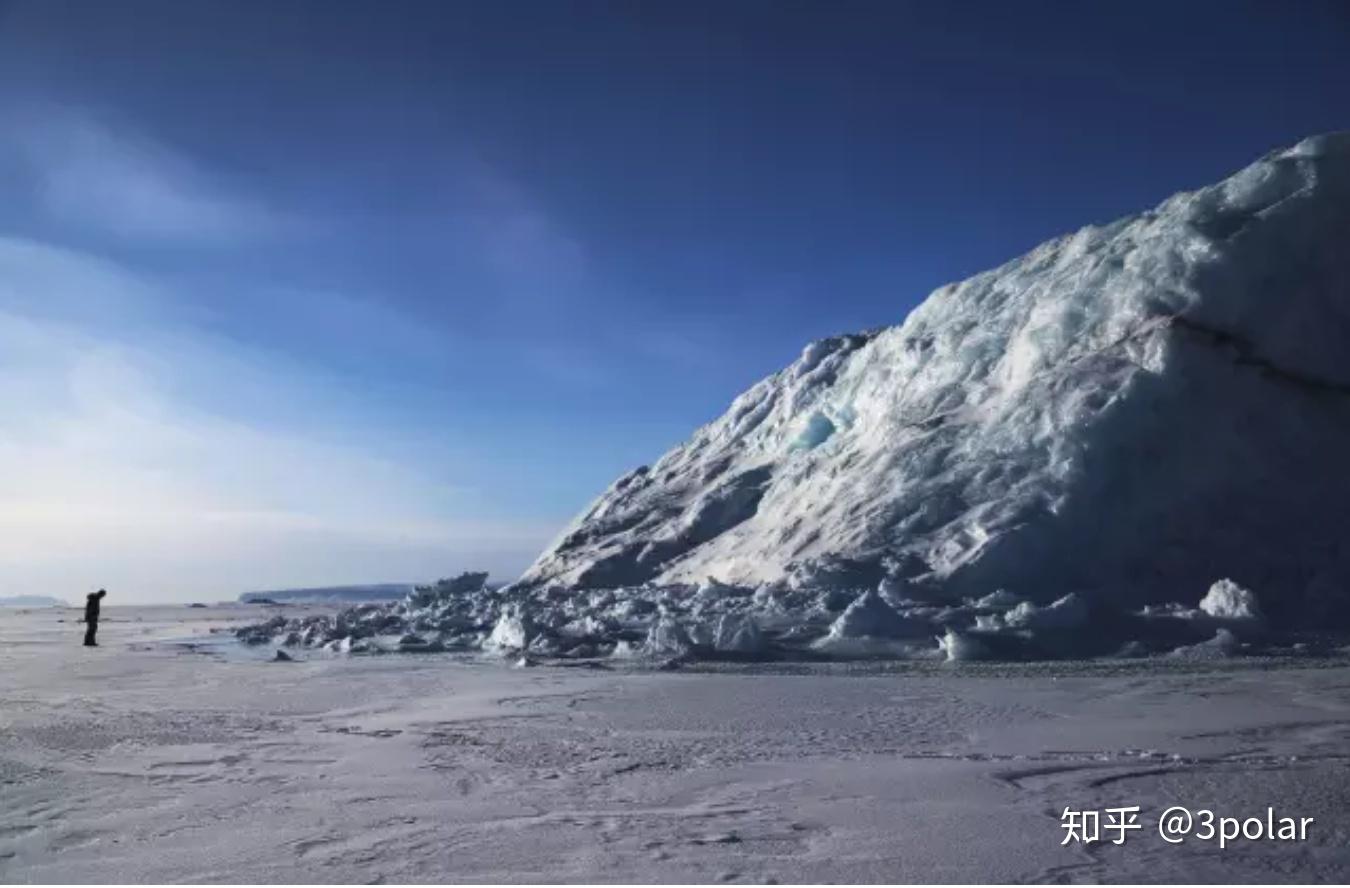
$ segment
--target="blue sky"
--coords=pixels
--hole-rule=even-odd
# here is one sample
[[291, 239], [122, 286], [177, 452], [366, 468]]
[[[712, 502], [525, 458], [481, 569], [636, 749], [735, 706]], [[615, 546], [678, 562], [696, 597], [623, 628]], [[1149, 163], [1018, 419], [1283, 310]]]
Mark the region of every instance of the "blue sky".
[[899, 321], [931, 289], [1001, 262], [1055, 234], [1148, 207], [1175, 191], [1213, 181], [1274, 147], [1350, 124], [1350, 16], [1341, 3], [433, 3], [0, 2], [0, 594], [79, 596], [100, 585], [127, 601], [217, 599], [255, 588], [430, 578], [480, 566], [509, 579], [617, 474], [656, 457], [818, 336]]

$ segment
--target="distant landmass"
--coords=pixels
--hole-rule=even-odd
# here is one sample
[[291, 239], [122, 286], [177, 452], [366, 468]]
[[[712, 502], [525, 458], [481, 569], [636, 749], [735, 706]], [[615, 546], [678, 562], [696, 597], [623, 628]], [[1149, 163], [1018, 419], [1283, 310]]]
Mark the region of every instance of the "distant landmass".
[[414, 585], [410, 583], [388, 583], [380, 584], [323, 587], [245, 592], [239, 598], [240, 603], [295, 603], [387, 601], [400, 599], [413, 590]]
[[0, 595], [0, 607], [66, 607], [70, 606], [68, 602], [51, 596], [25, 595], [4, 597]]

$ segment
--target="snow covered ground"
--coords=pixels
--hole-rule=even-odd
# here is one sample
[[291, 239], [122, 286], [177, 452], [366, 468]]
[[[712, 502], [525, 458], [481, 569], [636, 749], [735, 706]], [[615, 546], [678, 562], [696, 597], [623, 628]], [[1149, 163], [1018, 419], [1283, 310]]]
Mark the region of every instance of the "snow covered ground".
[[[296, 662], [273, 662], [271, 647], [244, 647], [225, 631], [205, 645], [180, 641], [256, 618], [257, 607], [107, 608], [98, 650], [80, 648], [76, 610], [12, 611], [0, 620], [0, 881], [805, 881], [1344, 881], [1350, 878], [1347, 743], [1350, 738], [1350, 665], [1343, 661], [1187, 660], [1033, 664], [911, 662], [720, 666], [664, 673], [610, 661], [607, 668], [513, 668], [447, 653], [345, 656], [298, 649]], [[1306, 841], [1163, 842], [1155, 832], [1161, 809], [1177, 804], [1238, 816], [1315, 817]], [[1062, 846], [1061, 811], [1140, 805], [1142, 828], [1122, 845]]]

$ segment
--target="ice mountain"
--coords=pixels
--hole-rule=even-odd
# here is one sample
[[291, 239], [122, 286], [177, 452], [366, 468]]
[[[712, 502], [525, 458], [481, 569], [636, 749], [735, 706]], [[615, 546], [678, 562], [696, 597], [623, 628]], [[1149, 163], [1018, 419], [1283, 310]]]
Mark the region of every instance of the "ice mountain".
[[1198, 600], [1219, 576], [1258, 590], [1271, 615], [1325, 615], [1350, 593], [1350, 133], [1315, 137], [1265, 157], [1218, 184], [1173, 197], [1150, 212], [1058, 238], [1003, 266], [935, 291], [899, 326], [816, 341], [792, 364], [743, 392], [721, 416], [655, 462], [617, 479], [526, 572], [516, 588], [590, 589], [705, 582], [860, 588], [880, 583], [904, 597], [954, 601], [1006, 589], [1041, 603], [1067, 595], [1124, 605]]

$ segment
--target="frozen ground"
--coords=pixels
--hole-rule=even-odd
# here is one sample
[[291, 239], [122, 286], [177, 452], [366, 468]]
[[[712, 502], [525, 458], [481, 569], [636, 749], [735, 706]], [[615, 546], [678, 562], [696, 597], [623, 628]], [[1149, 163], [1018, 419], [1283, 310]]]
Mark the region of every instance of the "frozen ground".
[[[830, 665], [672, 672], [474, 664], [447, 654], [350, 657], [298, 651], [299, 662], [269, 662], [270, 649], [244, 649], [223, 633], [219, 645], [187, 646], [174, 640], [255, 618], [258, 608], [107, 608], [100, 650], [81, 648], [75, 611], [6, 611], [0, 625], [0, 881], [780, 881], [1346, 881], [1350, 876], [1347, 819], [1350, 665], [1271, 667], [1251, 661], [1032, 665], [954, 664]], [[1175, 803], [1243, 817], [1265, 813], [1316, 818], [1307, 842], [1163, 843], [1154, 832], [1159, 811]], [[1144, 826], [1122, 846], [1061, 847], [1060, 811], [1138, 804]]]

